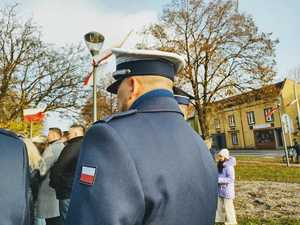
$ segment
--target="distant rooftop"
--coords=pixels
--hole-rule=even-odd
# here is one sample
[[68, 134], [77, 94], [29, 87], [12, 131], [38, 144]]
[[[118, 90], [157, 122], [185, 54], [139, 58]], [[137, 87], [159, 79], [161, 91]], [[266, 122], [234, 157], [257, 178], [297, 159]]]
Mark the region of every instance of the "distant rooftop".
[[221, 105], [224, 107], [231, 107], [237, 105], [251, 102], [260, 100], [267, 97], [270, 98], [278, 96], [285, 83], [286, 80], [283, 80], [283, 81], [269, 85], [264, 86], [258, 89], [253, 90], [240, 94], [223, 99], [213, 102], [213, 104], [216, 104]]

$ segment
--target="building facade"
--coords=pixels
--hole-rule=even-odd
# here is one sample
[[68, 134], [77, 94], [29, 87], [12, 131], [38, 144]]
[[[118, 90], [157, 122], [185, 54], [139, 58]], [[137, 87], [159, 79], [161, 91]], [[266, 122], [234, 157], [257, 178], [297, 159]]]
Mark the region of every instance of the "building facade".
[[[251, 91], [246, 93], [217, 101], [211, 104], [209, 108], [208, 117], [209, 134], [213, 139], [214, 144], [219, 148], [240, 149], [282, 149], [284, 146], [284, 142], [289, 146], [293, 145], [293, 139], [300, 139], [300, 135], [297, 122], [297, 109], [296, 94], [300, 95], [300, 85], [291, 80], [285, 80], [278, 83], [266, 86], [260, 89]], [[291, 130], [290, 134], [285, 134], [282, 129], [282, 125], [281, 118], [283, 114], [287, 114], [290, 119], [291, 125]], [[198, 125], [196, 124], [197, 119], [191, 120], [192, 126], [199, 130]]]

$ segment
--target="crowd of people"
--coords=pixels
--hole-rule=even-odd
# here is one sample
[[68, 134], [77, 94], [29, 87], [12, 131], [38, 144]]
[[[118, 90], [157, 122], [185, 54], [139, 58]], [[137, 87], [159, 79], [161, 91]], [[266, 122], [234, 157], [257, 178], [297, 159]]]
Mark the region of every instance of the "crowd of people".
[[[69, 207], [73, 181], [81, 146], [85, 132], [85, 126], [75, 124], [70, 127], [69, 131], [62, 132], [59, 128], [50, 128], [47, 137], [41, 136], [35, 137], [31, 140], [27, 138], [23, 139], [28, 152], [31, 178], [32, 210], [33, 225], [64, 225]], [[229, 155], [228, 149], [221, 149], [218, 153], [216, 148], [212, 144], [212, 139], [208, 138], [206, 143], [214, 160], [216, 160], [216, 164], [218, 171], [218, 200], [215, 223], [237, 224], [236, 216], [233, 201], [235, 197], [234, 185], [235, 181], [235, 173], [234, 168], [236, 164], [235, 158]]]
[[[80, 125], [72, 125], [69, 131], [62, 132], [59, 128], [50, 128], [47, 137], [41, 136], [31, 139], [27, 138], [23, 138], [28, 154], [30, 170], [30, 180], [31, 186], [30, 190], [31, 196], [31, 212], [32, 224], [37, 225], [63, 225], [66, 217], [70, 202], [71, 191], [81, 144], [85, 133], [85, 128]], [[216, 217], [216, 222], [226, 222], [226, 224], [236, 224], [236, 218], [233, 204], [234, 194], [234, 183], [235, 177], [234, 172], [235, 160], [229, 153], [228, 149], [222, 149], [218, 154], [211, 144], [212, 140], [210, 138], [207, 144], [211, 151], [212, 157], [216, 159], [219, 174], [218, 183], [219, 190], [218, 205]]]
[[62, 132], [59, 128], [50, 128], [47, 137], [40, 136], [32, 138], [32, 140], [25, 138], [23, 139], [27, 149], [30, 167], [31, 195], [32, 206], [31, 213], [33, 220], [33, 224], [38, 225], [60, 225], [64, 224], [69, 205], [72, 185], [81, 144], [85, 133], [85, 126], [75, 124], [67, 131]]

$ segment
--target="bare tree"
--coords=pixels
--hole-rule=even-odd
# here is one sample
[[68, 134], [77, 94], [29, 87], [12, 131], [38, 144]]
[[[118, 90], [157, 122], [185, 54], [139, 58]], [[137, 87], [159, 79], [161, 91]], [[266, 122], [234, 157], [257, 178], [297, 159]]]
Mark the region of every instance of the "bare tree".
[[24, 22], [17, 16], [17, 4], [0, 10], [0, 121], [4, 121], [13, 120], [21, 117], [23, 109], [29, 107], [35, 107], [42, 103], [46, 105], [46, 111], [57, 109], [75, 109], [82, 105], [83, 100], [86, 95], [82, 88], [83, 70], [85, 57], [82, 53], [82, 46], [67, 46], [60, 48], [44, 43], [41, 38], [41, 32], [31, 19]]
[[232, 1], [213, 0], [207, 3], [203, 0], [174, 0], [171, 4], [167, 5], [164, 9], [158, 23], [154, 24], [147, 28], [144, 34], [152, 37], [145, 42], [139, 44], [139, 46], [176, 52], [185, 55], [187, 66], [177, 81], [179, 85], [183, 86], [193, 93], [197, 100], [195, 102], [195, 108], [198, 115], [202, 133], [205, 137], [209, 136], [208, 129], [207, 116], [209, 104], [223, 97], [237, 94], [251, 89], [259, 87], [272, 81], [274, 76], [275, 55], [274, 50], [278, 40], [271, 40], [271, 33], [259, 32], [252, 17], [244, 14], [238, 13], [236, 9], [236, 3]]
[[[116, 108], [114, 106], [114, 102], [115, 100], [113, 96], [112, 98], [105, 93], [105, 92], [100, 90], [100, 91], [97, 92], [97, 105], [98, 109], [97, 112], [97, 118], [99, 119], [103, 119], [111, 114], [116, 111]], [[88, 125], [92, 124], [93, 120], [93, 116], [92, 114], [93, 110], [92, 109], [93, 105], [93, 101], [92, 96], [90, 96], [83, 107], [81, 111], [81, 115], [86, 125]]]
[[[106, 73], [97, 83], [97, 118], [99, 119], [103, 119], [108, 116], [117, 111], [117, 101], [116, 96], [111, 94], [106, 91], [106, 89], [113, 81], [112, 77], [110, 73]], [[82, 108], [80, 114], [81, 112], [81, 117], [85, 124], [90, 126], [93, 122], [93, 114], [92, 116], [93, 110], [92, 111], [93, 106], [93, 102], [92, 95], [90, 95], [87, 99]], [[100, 75], [102, 74], [98, 74], [96, 75]]]
[[300, 82], [300, 66], [294, 68], [288, 72], [287, 77], [289, 77], [289, 78], [297, 81]]

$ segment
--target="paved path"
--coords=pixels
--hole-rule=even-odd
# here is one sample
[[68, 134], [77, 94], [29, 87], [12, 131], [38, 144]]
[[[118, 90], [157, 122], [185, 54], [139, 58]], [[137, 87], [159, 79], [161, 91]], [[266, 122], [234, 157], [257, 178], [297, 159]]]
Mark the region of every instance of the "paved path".
[[234, 156], [242, 155], [257, 156], [271, 156], [275, 157], [278, 156], [282, 156], [284, 155], [284, 151], [282, 150], [231, 150], [230, 153]]

